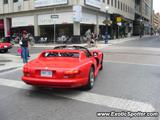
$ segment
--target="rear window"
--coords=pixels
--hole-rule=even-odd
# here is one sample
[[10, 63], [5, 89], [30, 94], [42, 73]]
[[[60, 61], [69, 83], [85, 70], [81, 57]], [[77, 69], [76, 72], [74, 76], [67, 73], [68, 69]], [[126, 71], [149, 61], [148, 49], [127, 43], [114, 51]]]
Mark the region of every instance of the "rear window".
[[46, 57], [66, 57], [79, 58], [79, 53], [77, 52], [46, 52], [46, 54], [45, 52], [43, 56]]

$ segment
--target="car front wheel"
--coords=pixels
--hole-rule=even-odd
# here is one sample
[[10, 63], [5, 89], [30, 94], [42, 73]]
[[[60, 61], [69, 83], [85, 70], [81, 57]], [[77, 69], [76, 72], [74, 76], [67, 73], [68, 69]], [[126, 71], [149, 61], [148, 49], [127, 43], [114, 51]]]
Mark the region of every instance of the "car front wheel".
[[94, 69], [95, 68], [91, 67], [88, 77], [88, 82], [86, 86], [84, 88], [85, 90], [89, 90], [93, 88], [95, 81]]

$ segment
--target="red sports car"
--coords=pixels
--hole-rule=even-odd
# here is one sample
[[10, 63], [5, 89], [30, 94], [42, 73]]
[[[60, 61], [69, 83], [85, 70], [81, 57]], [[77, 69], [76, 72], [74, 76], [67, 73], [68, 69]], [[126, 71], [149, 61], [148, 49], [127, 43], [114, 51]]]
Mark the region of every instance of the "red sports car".
[[0, 42], [0, 52], [4, 52], [5, 53], [9, 51], [7, 50], [12, 48], [12, 44], [10, 43], [4, 42]]
[[67, 88], [75, 88], [77, 87], [84, 88], [87, 90], [91, 89], [94, 86], [95, 78], [98, 74], [100, 69], [101, 71], [103, 67], [103, 54], [100, 50], [95, 50], [89, 51], [87, 48], [78, 46], [58, 46], [60, 47], [56, 47], [52, 50], [46, 50], [41, 53], [37, 58], [31, 61], [24, 66], [23, 70], [24, 76], [23, 74], [22, 80], [26, 83], [35, 86], [46, 87]]

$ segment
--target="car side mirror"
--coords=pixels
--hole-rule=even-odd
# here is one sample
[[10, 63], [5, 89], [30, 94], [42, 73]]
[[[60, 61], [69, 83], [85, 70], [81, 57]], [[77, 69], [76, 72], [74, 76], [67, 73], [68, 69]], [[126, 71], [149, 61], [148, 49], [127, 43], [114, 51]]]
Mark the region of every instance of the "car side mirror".
[[97, 52], [93, 52], [93, 56], [96, 57], [98, 57], [98, 53]]

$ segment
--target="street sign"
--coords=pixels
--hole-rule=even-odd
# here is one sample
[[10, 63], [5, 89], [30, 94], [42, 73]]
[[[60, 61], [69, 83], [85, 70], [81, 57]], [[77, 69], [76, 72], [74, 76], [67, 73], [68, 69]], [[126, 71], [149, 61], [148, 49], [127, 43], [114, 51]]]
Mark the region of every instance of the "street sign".
[[59, 17], [59, 15], [51, 15], [51, 19], [54, 19], [54, 44], [56, 40], [56, 22]]
[[58, 19], [59, 17], [59, 15], [51, 15], [51, 18], [54, 19]]
[[103, 24], [110, 25], [112, 24], [112, 21], [110, 20], [105, 20], [104, 19]]

